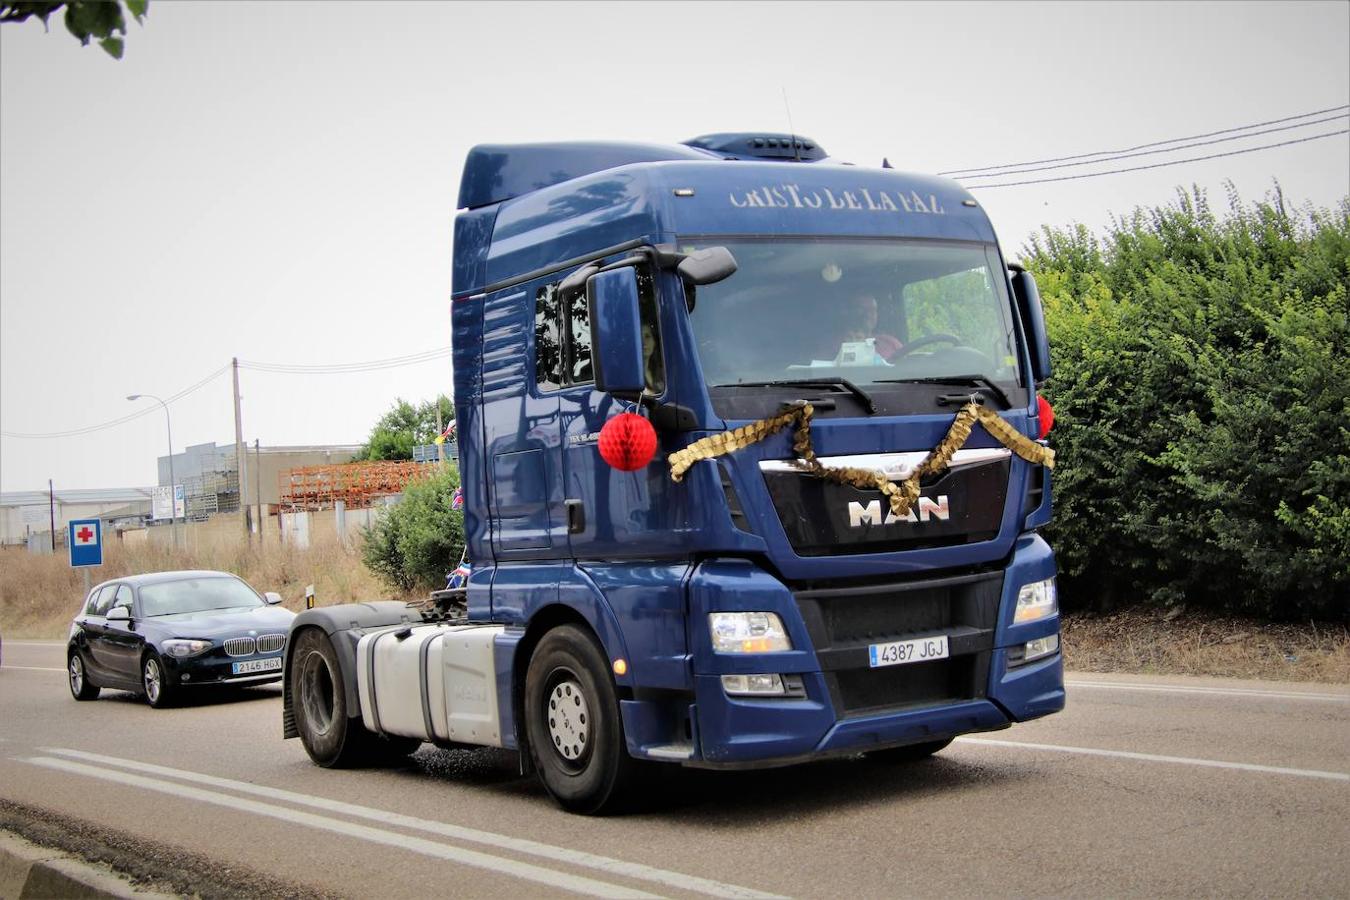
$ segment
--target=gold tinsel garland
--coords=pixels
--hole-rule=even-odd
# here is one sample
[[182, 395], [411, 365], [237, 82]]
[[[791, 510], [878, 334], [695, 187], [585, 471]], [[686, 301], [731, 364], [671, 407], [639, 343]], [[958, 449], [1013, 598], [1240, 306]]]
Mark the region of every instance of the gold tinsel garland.
[[974, 402], [967, 403], [956, 415], [946, 435], [905, 480], [895, 484], [881, 471], [852, 467], [826, 466], [817, 459], [812, 444], [810, 424], [814, 411], [810, 402], [797, 401], [780, 414], [701, 439], [668, 457], [671, 477], [677, 483], [695, 462], [724, 456], [763, 440], [794, 424], [798, 427], [792, 448], [799, 455], [791, 464], [810, 475], [865, 490], [878, 490], [887, 497], [893, 514], [904, 518], [919, 498], [921, 478], [944, 471], [953, 456], [967, 441], [975, 424], [979, 423], [998, 441], [1024, 460], [1054, 468], [1054, 451], [1024, 436], [996, 413]]

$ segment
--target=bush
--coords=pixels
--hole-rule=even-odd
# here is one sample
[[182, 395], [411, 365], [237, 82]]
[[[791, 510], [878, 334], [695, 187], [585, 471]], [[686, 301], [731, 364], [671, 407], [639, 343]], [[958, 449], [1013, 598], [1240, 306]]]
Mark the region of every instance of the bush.
[[1101, 242], [1084, 230], [1047, 230], [1033, 238], [1025, 254], [1043, 294], [1055, 373], [1044, 388], [1056, 411], [1055, 521], [1046, 532], [1059, 554], [1066, 605], [1114, 605], [1139, 598], [1174, 606], [1186, 602], [1283, 618], [1298, 616], [1350, 617], [1350, 298], [1350, 200], [1336, 209], [1289, 214], [1278, 192], [1250, 208], [1231, 195], [1228, 215], [1213, 215], [1202, 192], [1193, 191], [1170, 206], [1137, 212], [1113, 224]]
[[464, 548], [462, 512], [451, 509], [453, 496], [459, 484], [458, 474], [453, 468], [446, 467], [431, 477], [410, 482], [404, 489], [401, 502], [385, 510], [373, 525], [364, 530], [365, 541], [363, 559], [367, 567], [385, 581], [405, 591], [417, 589], [431, 590], [443, 587], [447, 575], [460, 561]]

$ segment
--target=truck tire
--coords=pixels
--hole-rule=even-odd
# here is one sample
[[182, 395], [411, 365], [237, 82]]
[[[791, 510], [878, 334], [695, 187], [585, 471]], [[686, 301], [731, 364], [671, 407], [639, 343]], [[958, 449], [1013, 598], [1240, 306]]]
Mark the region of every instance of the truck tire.
[[627, 752], [617, 696], [605, 654], [591, 635], [575, 625], [563, 625], [547, 633], [535, 649], [528, 666], [525, 683], [525, 714], [530, 754], [546, 790], [563, 809], [584, 814], [603, 814], [616, 811], [625, 799], [626, 791], [637, 773], [638, 763]]
[[328, 768], [345, 768], [399, 764], [420, 746], [421, 741], [411, 738], [378, 736], [365, 728], [358, 712], [349, 711], [340, 663], [329, 636], [317, 628], [307, 628], [297, 638], [291, 661], [289, 675], [296, 728], [307, 753], [316, 764]]
[[865, 756], [870, 760], [886, 763], [901, 763], [914, 762], [928, 757], [944, 749], [951, 744], [954, 738], [948, 738], [940, 740], [901, 746], [868, 752]]

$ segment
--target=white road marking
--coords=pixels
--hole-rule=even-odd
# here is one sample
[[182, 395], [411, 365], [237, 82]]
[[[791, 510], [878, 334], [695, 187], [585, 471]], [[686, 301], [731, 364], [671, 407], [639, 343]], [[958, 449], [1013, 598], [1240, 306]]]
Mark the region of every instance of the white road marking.
[[636, 898], [648, 900], [657, 896], [625, 887], [424, 839], [209, 791], [123, 772], [115, 772], [61, 759], [34, 757], [21, 760], [31, 764], [215, 805], [276, 819], [491, 871], [575, 893], [606, 898]]
[[1070, 679], [1066, 679], [1066, 684], [1071, 687], [1146, 692], [1223, 695], [1280, 699], [1324, 701], [1329, 701], [1350, 704], [1350, 694], [1340, 694], [1212, 687], [1193, 687], [1117, 682], [1107, 682]]
[[957, 743], [968, 745], [981, 745], [1119, 758], [1141, 761], [1192, 765], [1196, 766], [1325, 779], [1350, 782], [1350, 774], [1345, 773], [1262, 765], [1196, 758], [1172, 756], [1125, 751], [981, 738], [961, 737], [956, 739]]
[[343, 814], [549, 859], [555, 861], [714, 896], [750, 900], [781, 900], [781, 896], [756, 890], [538, 842], [410, 816], [267, 786], [252, 784], [180, 769], [63, 748], [40, 748], [43, 752], [206, 785]]
[[65, 672], [66, 670], [62, 668], [44, 667], [18, 666], [10, 665], [2, 665], [0, 668], [8, 670], [10, 669], [19, 670], [37, 671], [58, 672]]

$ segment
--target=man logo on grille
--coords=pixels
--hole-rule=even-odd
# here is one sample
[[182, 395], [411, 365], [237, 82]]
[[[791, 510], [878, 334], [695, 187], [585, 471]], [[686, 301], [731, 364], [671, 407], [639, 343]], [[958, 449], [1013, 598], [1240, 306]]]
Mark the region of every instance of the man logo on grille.
[[947, 495], [941, 495], [936, 498], [920, 497], [916, 509], [910, 509], [904, 517], [898, 517], [888, 507], [883, 521], [881, 500], [874, 500], [866, 505], [853, 501], [848, 504], [850, 527], [859, 528], [874, 525], [915, 524], [930, 521], [935, 518], [947, 522], [950, 518], [949, 499]]

